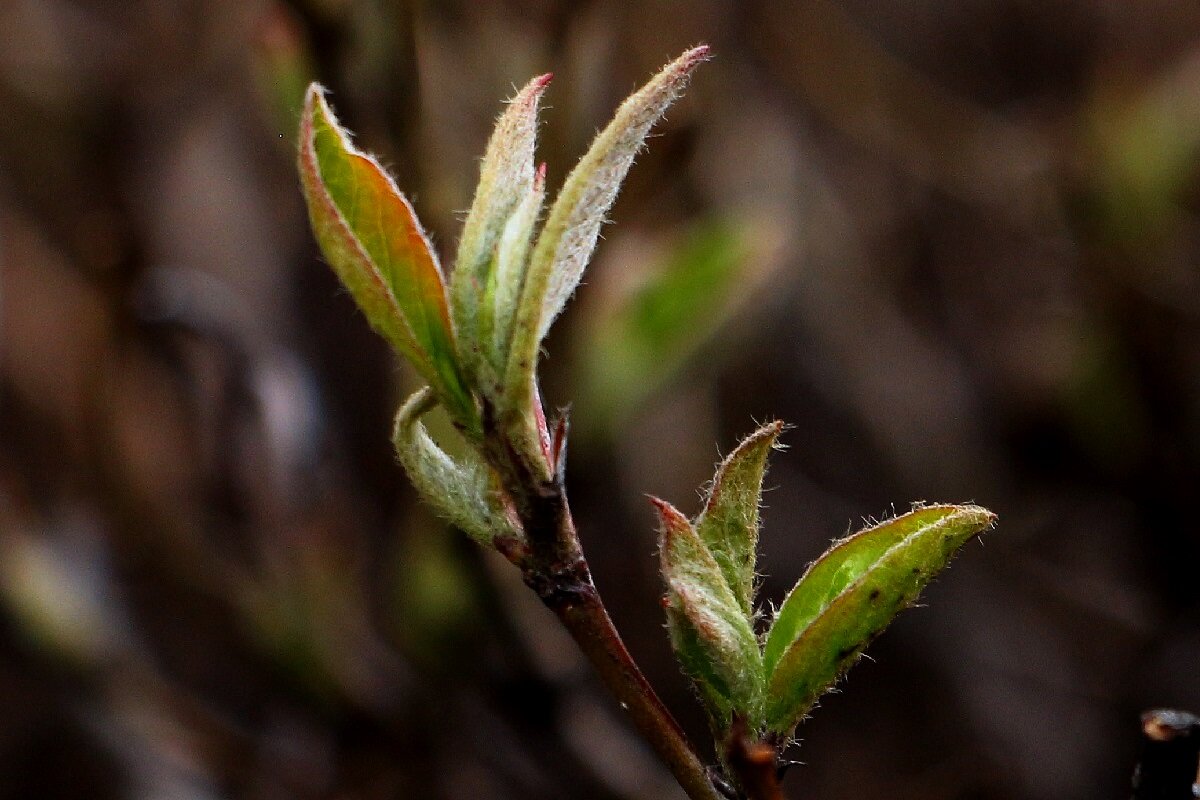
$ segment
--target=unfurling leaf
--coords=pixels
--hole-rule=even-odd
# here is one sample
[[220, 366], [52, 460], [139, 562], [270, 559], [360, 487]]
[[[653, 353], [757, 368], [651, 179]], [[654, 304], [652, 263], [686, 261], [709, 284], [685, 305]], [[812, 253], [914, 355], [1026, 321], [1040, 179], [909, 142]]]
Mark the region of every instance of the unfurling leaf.
[[746, 616], [752, 616], [754, 594], [754, 571], [758, 538], [759, 508], [767, 457], [784, 427], [779, 421], [763, 426], [743, 441], [719, 466], [703, 510], [695, 523], [697, 533], [719, 565], [727, 583]]
[[501, 498], [501, 490], [493, 473], [479, 458], [471, 448], [465, 448], [460, 461], [453, 460], [430, 438], [420, 420], [421, 416], [432, 408], [436, 401], [429, 389], [425, 388], [412, 395], [399, 410], [395, 423], [393, 441], [399, 460], [423, 499], [441, 516], [483, 544], [492, 545], [499, 539], [522, 540], [523, 534]]
[[846, 538], [813, 563], [782, 605], [766, 641], [763, 670], [767, 678], [766, 722], [770, 731], [788, 736], [820, 696], [827, 691], [898, 612], [911, 605], [930, 580], [945, 566], [961, 545], [993, 524], [996, 515], [978, 506], [934, 506], [919, 509]]
[[762, 667], [760, 650], [749, 618], [730, 589], [719, 566], [686, 517], [665, 501], [651, 498], [660, 516], [661, 528], [660, 553], [663, 573], [667, 586], [667, 617], [672, 644], [683, 666], [696, 685], [716, 726], [722, 729], [729, 724], [732, 711], [756, 722], [761, 714]]
[[[553, 76], [546, 74], [533, 79], [512, 99], [498, 121], [487, 146], [474, 199], [465, 222], [451, 283], [451, 297], [460, 350], [472, 365], [489, 353], [479, 351], [491, 344], [481, 329], [481, 316], [492, 316], [485, 295], [490, 295], [489, 286], [502, 287], [513, 293], [519, 291], [519, 285], [510, 290], [496, 273], [503, 238], [507, 236], [514, 217], [533, 218], [524, 234], [527, 240], [540, 208], [540, 199], [531, 204], [537, 174], [534, 163], [538, 102]], [[521, 270], [515, 270], [516, 281], [520, 280]], [[511, 269], [505, 280], [514, 278]]]
[[442, 274], [435, 255], [410, 204], [376, 160], [355, 148], [326, 103], [322, 88], [314, 83], [307, 92], [300, 128], [299, 168], [311, 223], [325, 257], [375, 329], [429, 381], [454, 418], [469, 432], [479, 428], [475, 408], [460, 371]]
[[622, 182], [653, 124], [659, 119], [684, 88], [693, 69], [708, 57], [708, 47], [702, 46], [688, 51], [671, 63], [622, 104], [612, 121], [596, 138], [589, 150], [568, 176], [553, 205], [532, 252], [520, 298], [504, 380], [510, 403], [521, 410], [530, 405], [539, 347], [551, 323], [575, 289], [594, 248], [604, 216], [615, 199]]
[[497, 376], [502, 375], [508, 355], [513, 322], [535, 229], [545, 196], [545, 164], [535, 174], [534, 182], [525, 198], [507, 221], [496, 245], [495, 265], [490, 274], [491, 281], [481, 313], [489, 315], [481, 323], [480, 330], [481, 346], [489, 349], [490, 362]]

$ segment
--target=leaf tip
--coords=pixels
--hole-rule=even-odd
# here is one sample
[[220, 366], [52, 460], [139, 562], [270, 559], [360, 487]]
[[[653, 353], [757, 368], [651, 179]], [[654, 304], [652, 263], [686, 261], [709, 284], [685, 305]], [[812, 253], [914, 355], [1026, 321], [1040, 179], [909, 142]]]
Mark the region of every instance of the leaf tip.
[[782, 448], [783, 446], [778, 441], [779, 437], [789, 428], [788, 424], [781, 420], [773, 420], [762, 425], [755, 433], [751, 435], [747, 441], [753, 442], [765, 440], [769, 442], [772, 449]]
[[702, 44], [688, 50], [667, 65], [660, 73], [660, 77], [666, 79], [666, 84], [672, 92], [681, 91], [695, 69], [702, 63], [711, 58], [711, 48], [706, 44]]
[[552, 73], [546, 73], [532, 78], [510, 101], [510, 104], [521, 106], [524, 113], [528, 113], [535, 107], [554, 77]]
[[691, 523], [686, 516], [670, 503], [652, 495], [645, 495], [659, 516], [660, 532], [659, 545], [664, 557], [672, 542], [685, 531], [691, 531]]
[[971, 504], [956, 506], [955, 513], [965, 525], [975, 528], [977, 533], [982, 533], [995, 527], [998, 520], [998, 515], [983, 507]]
[[658, 514], [664, 527], [669, 523], [673, 523], [678, 520], [687, 521], [686, 517], [680, 512], [669, 502], [653, 495], [647, 494], [646, 497]]
[[351, 143], [349, 132], [342, 127], [327, 100], [329, 90], [322, 84], [313, 80], [307, 88], [302, 109], [299, 142], [302, 159], [312, 160], [311, 168], [316, 176], [317, 148], [316, 140], [319, 136], [318, 127], [327, 127], [332, 130], [345, 150], [352, 155], [362, 155]]
[[328, 91], [324, 85], [316, 81], [311, 81], [307, 87], [305, 95], [305, 105], [310, 106], [319, 98], [323, 98]]
[[712, 58], [711, 47], [706, 43], [702, 43], [686, 51], [677, 59], [676, 63], [679, 64], [681, 69], [692, 70], [701, 63]]
[[[306, 90], [302, 109], [301, 122], [302, 134], [311, 134], [314, 117], [319, 107], [322, 116], [330, 116], [326, 98], [328, 92], [327, 88], [321, 83], [314, 81], [309, 84]], [[306, 141], [303, 137], [301, 141]]]

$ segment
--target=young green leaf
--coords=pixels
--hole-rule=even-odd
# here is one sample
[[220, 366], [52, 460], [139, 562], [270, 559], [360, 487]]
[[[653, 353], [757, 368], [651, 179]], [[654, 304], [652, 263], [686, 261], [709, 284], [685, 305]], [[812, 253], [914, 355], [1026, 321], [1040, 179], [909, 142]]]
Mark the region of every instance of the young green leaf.
[[651, 498], [660, 516], [661, 526], [660, 554], [662, 570], [667, 586], [668, 623], [672, 642], [682, 664], [698, 687], [712, 717], [723, 725], [728, 723], [730, 711], [736, 711], [752, 720], [757, 720], [761, 713], [762, 670], [761, 655], [749, 616], [744, 612], [727, 584], [719, 566], [688, 520], [670, 504], [656, 498]]
[[553, 205], [531, 256], [514, 325], [512, 346], [505, 375], [505, 387], [512, 404], [520, 409], [529, 406], [539, 347], [551, 323], [575, 289], [594, 248], [604, 216], [613, 203], [637, 151], [641, 148], [651, 127], [682, 92], [694, 68], [708, 57], [707, 45], [691, 49], [671, 63], [622, 104], [612, 121], [596, 138], [589, 150], [569, 175]]
[[[504, 285], [494, 273], [497, 263], [497, 250], [513, 218], [529, 205], [537, 174], [534, 163], [538, 102], [553, 76], [546, 74], [533, 79], [512, 99], [498, 121], [488, 144], [481, 166], [480, 179], [471, 208], [465, 222], [451, 283], [451, 298], [460, 351], [473, 363], [485, 355], [484, 348], [490, 344], [481, 333], [481, 316], [490, 305], [483, 300], [490, 283], [500, 288]], [[531, 211], [534, 222], [540, 207], [540, 199]], [[513, 278], [512, 270], [504, 279]], [[526, 208], [524, 217], [531, 216]]]
[[770, 731], [788, 736], [818, 698], [843, 674], [872, 639], [882, 631], [897, 613], [912, 604], [926, 584], [945, 566], [960, 546], [993, 524], [996, 515], [977, 506], [934, 506], [914, 511], [861, 532], [838, 543], [812, 565], [782, 605], [766, 642], [764, 664], [767, 681], [766, 721]]
[[776, 421], [760, 428], [740, 444], [719, 466], [703, 510], [695, 523], [697, 533], [719, 565], [727, 583], [746, 616], [752, 616], [754, 592], [754, 570], [758, 538], [759, 508], [767, 457], [783, 428], [783, 423]]
[[376, 160], [355, 148], [327, 105], [322, 88], [314, 83], [307, 92], [300, 128], [299, 168], [311, 223], [325, 257], [376, 330], [432, 384], [454, 417], [469, 429], [477, 428], [475, 406], [460, 374], [442, 275], [436, 258], [411, 206]]
[[393, 435], [393, 443], [401, 463], [420, 495], [438, 514], [482, 544], [491, 545], [498, 539], [521, 540], [523, 534], [500, 498], [500, 489], [492, 472], [476, 455], [474, 449], [466, 448], [461, 461], [452, 460], [428, 435], [419, 418], [437, 402], [428, 387], [413, 394], [397, 413]]
[[727, 728], [732, 718], [734, 707], [731, 688], [726, 678], [711, 659], [708, 646], [698, 630], [689, 619], [682, 603], [672, 595], [667, 595], [665, 608], [670, 643], [680, 665], [695, 687], [713, 728], [718, 731]]

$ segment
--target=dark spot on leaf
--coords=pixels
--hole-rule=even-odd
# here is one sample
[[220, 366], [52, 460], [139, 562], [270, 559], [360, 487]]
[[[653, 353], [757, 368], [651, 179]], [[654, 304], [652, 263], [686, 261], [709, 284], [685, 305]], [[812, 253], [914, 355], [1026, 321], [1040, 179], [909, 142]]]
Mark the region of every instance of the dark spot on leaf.
[[868, 596], [869, 601], [874, 601], [878, 599], [881, 594], [881, 590], [877, 588], [872, 589]]

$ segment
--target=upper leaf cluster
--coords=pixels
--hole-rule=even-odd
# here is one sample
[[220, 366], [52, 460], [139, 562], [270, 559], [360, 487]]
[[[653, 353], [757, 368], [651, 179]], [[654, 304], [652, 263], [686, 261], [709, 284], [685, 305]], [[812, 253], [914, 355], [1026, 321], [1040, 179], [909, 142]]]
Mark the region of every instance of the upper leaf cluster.
[[[509, 102], [488, 142], [473, 203], [465, 222], [449, 284], [411, 205], [376, 159], [356, 148], [335, 117], [320, 86], [313, 83], [306, 96], [299, 136], [299, 169], [312, 226], [325, 257], [375, 329], [419, 372], [431, 389], [407, 403], [398, 418], [395, 441], [401, 460], [428, 502], [482, 540], [515, 535], [504, 496], [485, 459], [451, 460], [424, 432], [417, 418], [436, 403], [443, 406], [470, 446], [482, 455], [489, 425], [530, 474], [548, 480], [555, 472], [535, 372], [541, 341], [577, 285], [594, 248], [602, 222], [651, 127], [681, 93], [695, 67], [707, 58], [707, 46], [687, 50], [624, 102], [565, 181], [539, 227], [546, 196], [545, 167], [534, 162], [538, 103], [552, 76], [535, 77]], [[464, 517], [463, 506], [476, 510]]]

